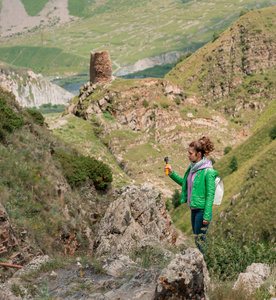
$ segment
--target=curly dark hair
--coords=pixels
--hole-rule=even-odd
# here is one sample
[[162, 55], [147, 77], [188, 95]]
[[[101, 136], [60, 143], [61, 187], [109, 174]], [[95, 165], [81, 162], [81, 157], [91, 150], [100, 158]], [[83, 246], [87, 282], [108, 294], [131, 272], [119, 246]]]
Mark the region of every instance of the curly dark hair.
[[190, 143], [189, 147], [193, 147], [196, 151], [197, 152], [201, 152], [202, 154], [202, 156], [207, 155], [208, 155], [215, 149], [214, 146], [213, 142], [207, 137], [203, 136], [203, 137], [196, 141], [194, 141], [191, 143]]

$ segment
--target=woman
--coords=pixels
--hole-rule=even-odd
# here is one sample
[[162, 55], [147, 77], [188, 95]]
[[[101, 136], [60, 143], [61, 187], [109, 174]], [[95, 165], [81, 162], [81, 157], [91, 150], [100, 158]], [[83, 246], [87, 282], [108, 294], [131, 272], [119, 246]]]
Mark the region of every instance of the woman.
[[200, 139], [191, 143], [188, 149], [188, 157], [191, 163], [183, 178], [176, 173], [170, 166], [165, 167], [165, 172], [168, 168], [170, 177], [177, 183], [182, 186], [181, 203], [185, 203], [187, 202], [191, 210], [191, 221], [193, 232], [196, 236], [196, 245], [202, 253], [205, 253], [206, 247], [206, 235], [212, 216], [212, 208], [215, 192], [215, 181], [217, 173], [212, 167], [212, 162], [206, 158], [214, 149], [214, 145], [209, 138], [204, 136]]

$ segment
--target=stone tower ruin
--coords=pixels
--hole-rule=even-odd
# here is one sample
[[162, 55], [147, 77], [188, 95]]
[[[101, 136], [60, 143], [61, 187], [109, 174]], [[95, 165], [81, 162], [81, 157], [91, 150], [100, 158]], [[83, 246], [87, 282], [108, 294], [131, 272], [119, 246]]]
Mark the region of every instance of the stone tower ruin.
[[110, 56], [109, 51], [101, 51], [99, 52], [91, 52], [90, 65], [90, 82], [95, 83], [106, 82], [111, 81], [112, 77], [112, 65]]

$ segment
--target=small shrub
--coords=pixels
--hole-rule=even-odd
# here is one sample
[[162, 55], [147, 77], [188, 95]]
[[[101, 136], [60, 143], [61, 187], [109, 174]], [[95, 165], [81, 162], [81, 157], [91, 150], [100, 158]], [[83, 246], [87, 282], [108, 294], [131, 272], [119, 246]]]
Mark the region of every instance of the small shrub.
[[44, 117], [39, 111], [32, 109], [26, 109], [26, 110], [31, 117], [33, 121], [37, 124], [41, 126], [43, 126], [45, 121]]
[[223, 31], [221, 30], [215, 30], [213, 34], [213, 42], [218, 39]]
[[237, 170], [238, 169], [238, 165], [236, 156], [233, 156], [229, 165], [229, 167], [231, 170], [231, 172], [233, 172]]
[[164, 102], [164, 101], [160, 103], [161, 107], [165, 109], [169, 108], [169, 106], [168, 102]]
[[276, 125], [274, 125], [274, 127], [269, 131], [269, 135], [272, 140], [276, 139]]
[[5, 131], [0, 128], [0, 143], [4, 143], [6, 139], [6, 135]]
[[215, 159], [212, 157], [210, 159], [213, 165], [216, 163]]
[[248, 10], [241, 10], [240, 13], [239, 17], [240, 15], [240, 17], [248, 13]]
[[104, 163], [93, 158], [89, 157], [74, 155], [67, 154], [66, 152], [59, 150], [55, 152], [54, 158], [60, 162], [62, 166], [64, 175], [71, 187], [75, 187], [79, 186], [86, 181], [87, 178], [91, 179], [98, 190], [106, 190], [110, 185], [112, 181], [112, 174], [110, 168]]
[[181, 202], [180, 203], [181, 199], [181, 195], [178, 189], [175, 189], [175, 190], [172, 197], [172, 203], [175, 209], [176, 208], [179, 206], [180, 206]]
[[171, 210], [173, 206], [171, 200], [168, 199], [165, 203], [166, 207], [166, 208], [169, 212]]
[[0, 129], [1, 129], [6, 132], [10, 133], [17, 129], [21, 128], [24, 124], [24, 122], [23, 117], [14, 111], [2, 97], [0, 99]]
[[232, 147], [228, 146], [224, 148], [224, 155], [228, 154], [232, 149]]
[[147, 100], [143, 100], [142, 103], [143, 107], [147, 108], [149, 105], [148, 101]]
[[174, 100], [177, 105], [180, 105], [180, 102], [179, 98], [175, 98]]
[[109, 111], [103, 111], [103, 115], [106, 120], [110, 120], [110, 121], [114, 120], [114, 118], [110, 113]]

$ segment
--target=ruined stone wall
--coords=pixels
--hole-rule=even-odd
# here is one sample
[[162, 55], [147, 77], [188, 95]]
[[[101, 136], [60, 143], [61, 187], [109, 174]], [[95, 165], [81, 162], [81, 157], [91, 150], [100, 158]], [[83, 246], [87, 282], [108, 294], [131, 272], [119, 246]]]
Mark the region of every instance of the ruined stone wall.
[[90, 65], [90, 81], [93, 83], [107, 82], [111, 80], [112, 78], [112, 65], [110, 56], [109, 51], [101, 51], [99, 52], [91, 52]]

